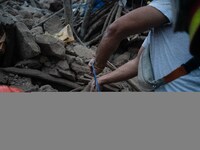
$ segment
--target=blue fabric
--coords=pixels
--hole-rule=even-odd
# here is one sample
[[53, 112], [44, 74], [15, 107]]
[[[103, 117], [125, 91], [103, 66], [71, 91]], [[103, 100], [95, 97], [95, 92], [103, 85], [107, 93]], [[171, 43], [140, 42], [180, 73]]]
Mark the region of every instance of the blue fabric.
[[101, 0], [95, 0], [94, 6], [92, 12], [94, 12], [103, 7], [105, 3], [106, 2], [104, 2]]

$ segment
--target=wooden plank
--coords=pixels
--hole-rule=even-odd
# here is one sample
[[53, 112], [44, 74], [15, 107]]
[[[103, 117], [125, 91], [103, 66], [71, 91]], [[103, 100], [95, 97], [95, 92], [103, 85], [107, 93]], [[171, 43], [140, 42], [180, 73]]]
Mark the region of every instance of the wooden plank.
[[13, 67], [9, 67], [5, 68], [0, 68], [0, 70], [11, 73], [16, 74], [27, 76], [40, 79], [52, 82], [52, 83], [56, 83], [62, 85], [67, 86], [67, 87], [72, 89], [80, 87], [81, 86], [74, 82], [72, 82], [70, 81], [65, 79], [59, 78], [54, 77], [41, 71], [33, 69], [24, 69]]

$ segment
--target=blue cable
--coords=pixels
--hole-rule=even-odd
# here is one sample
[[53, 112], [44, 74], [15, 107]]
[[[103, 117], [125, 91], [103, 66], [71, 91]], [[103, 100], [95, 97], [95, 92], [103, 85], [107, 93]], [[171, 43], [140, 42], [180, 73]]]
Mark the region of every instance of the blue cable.
[[98, 92], [101, 92], [100, 87], [98, 83], [97, 77], [96, 76], [96, 72], [94, 66], [94, 64], [92, 64], [92, 69], [94, 77], [95, 82], [97, 89]]

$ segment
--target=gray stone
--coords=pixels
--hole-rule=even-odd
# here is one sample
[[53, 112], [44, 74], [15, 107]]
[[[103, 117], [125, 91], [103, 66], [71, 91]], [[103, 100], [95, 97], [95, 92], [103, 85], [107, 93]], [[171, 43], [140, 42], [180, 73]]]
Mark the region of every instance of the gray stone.
[[52, 36], [48, 35], [36, 35], [36, 41], [40, 47], [41, 49], [42, 54], [46, 56], [55, 56], [59, 58], [63, 58], [65, 55], [65, 50], [64, 43], [60, 40], [57, 39]]
[[20, 10], [26, 11], [32, 14], [39, 12], [41, 13], [45, 10], [43, 10], [39, 8], [28, 6], [30, 7], [24, 6], [20, 6]]
[[28, 11], [24, 10], [20, 10], [18, 13], [25, 19], [32, 19], [33, 17], [32, 13]]
[[66, 57], [68, 64], [70, 64], [74, 62], [76, 57], [71, 55], [67, 55], [64, 57]]
[[76, 56], [78, 56], [73, 49], [75, 45], [73, 43], [71, 44], [66, 45], [66, 54], [70, 55], [78, 57]]
[[89, 67], [85, 65], [85, 66], [80, 65], [76, 63], [72, 63], [71, 65], [71, 69], [75, 72], [77, 72], [75, 73], [80, 75], [89, 74], [90, 72], [90, 71]]
[[58, 90], [53, 88], [51, 85], [44, 85], [40, 87], [39, 90], [41, 92], [58, 92]]
[[63, 77], [72, 81], [76, 81], [76, 77], [74, 73], [72, 71], [68, 70], [64, 70], [58, 69], [58, 71]]
[[22, 22], [27, 26], [29, 30], [31, 30], [33, 25], [34, 25], [34, 20], [30, 19], [26, 18], [28, 19], [22, 19], [21, 22]]
[[55, 16], [50, 19], [44, 23], [44, 30], [50, 34], [54, 35], [54, 34], [59, 32], [63, 27], [62, 23], [60, 19], [56, 14]]
[[40, 12], [35, 12], [33, 15], [34, 18], [40, 18], [44, 15]]
[[29, 60], [25, 60], [18, 62], [19, 63], [15, 64], [15, 67], [21, 68], [28, 67], [26, 68], [39, 69], [41, 66], [41, 62], [40, 64], [39, 60], [31, 59], [27, 59]]
[[60, 0], [38, 0], [38, 2], [41, 8], [48, 9], [50, 9], [50, 5], [54, 3], [61, 3], [62, 5], [62, 1]]
[[45, 56], [41, 55], [40, 56], [39, 61], [41, 62], [39, 63], [45, 64], [43, 63], [49, 62], [49, 58]]
[[43, 34], [44, 33], [42, 27], [40, 26], [36, 27], [31, 29], [32, 36], [33, 35]]
[[8, 5], [6, 9], [3, 10], [10, 14], [14, 16], [18, 15], [18, 11], [9, 6]]
[[0, 71], [0, 84], [6, 84], [7, 82], [7, 77], [4, 73]]
[[36, 44], [35, 40], [30, 31], [25, 24], [24, 24], [20, 22], [18, 22], [17, 24], [16, 22], [17, 32], [17, 41], [19, 48], [21, 58], [26, 59], [28, 59], [36, 56], [40, 54], [40, 47]]
[[93, 52], [90, 48], [89, 50], [88, 48], [83, 46], [79, 44], [78, 44], [74, 46], [73, 49], [76, 54], [80, 57], [85, 59], [89, 59], [93, 57], [94, 51]]
[[57, 63], [57, 67], [62, 70], [69, 70], [70, 68], [69, 69], [69, 65], [67, 61], [68, 60], [62, 60]]
[[43, 67], [42, 70], [42, 72], [46, 73], [55, 77], [57, 77], [61, 78], [62, 76], [61, 75], [56, 68]]
[[21, 77], [17, 75], [13, 76], [15, 77], [10, 76], [9, 78], [8, 76], [8, 83], [6, 84], [10, 84], [9, 85], [17, 87], [21, 89], [25, 92], [37, 91], [38, 90], [38, 86], [37, 85], [33, 85], [31, 79], [32, 78], [22, 77]]
[[22, 22], [23, 19], [21, 15], [16, 15], [15, 18], [20, 22]]
[[15, 24], [17, 21], [17, 19], [13, 16], [11, 14], [0, 11], [0, 24], [5, 25], [3, 26], [11, 25]]
[[88, 84], [91, 80], [92, 79], [85, 78], [84, 75], [77, 75], [77, 79], [80, 83], [81, 82], [85, 84]]
[[83, 59], [79, 57], [76, 57], [75, 60], [77, 64], [81, 65], [85, 65]]

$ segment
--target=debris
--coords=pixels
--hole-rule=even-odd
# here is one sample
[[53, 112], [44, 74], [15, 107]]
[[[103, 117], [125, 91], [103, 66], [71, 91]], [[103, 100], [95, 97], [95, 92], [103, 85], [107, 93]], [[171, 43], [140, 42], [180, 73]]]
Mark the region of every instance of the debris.
[[[112, 0], [108, 0], [104, 1], [100, 0], [96, 0], [91, 10], [88, 17], [86, 11], [88, 3], [84, 1], [74, 0], [72, 2], [72, 12], [68, 11], [66, 13], [66, 8], [70, 10], [70, 7], [63, 7], [63, 0], [18, 0], [6, 1], [0, 3], [0, 25], [4, 31], [4, 35], [1, 29], [0, 34], [0, 50], [5, 51], [0, 57], [0, 84], [17, 87], [24, 90], [22, 92], [57, 92], [61, 91], [74, 92], [83, 92], [88, 90], [88, 84], [93, 78], [90, 74], [90, 70], [88, 66], [88, 61], [93, 57], [106, 28], [115, 20], [127, 12], [123, 6], [119, 5], [118, 1]], [[128, 61], [137, 54], [138, 48], [136, 45], [141, 44], [147, 34], [142, 34], [132, 35], [126, 39], [127, 44], [120, 43], [120, 48], [113, 54], [112, 59], [108, 61], [106, 66], [102, 73], [97, 76], [100, 76], [109, 72]], [[103, 86], [102, 91], [116, 92], [139, 91], [138, 86], [134, 79], [122, 82], [114, 83]], [[84, 29], [84, 36], [81, 36], [81, 33]], [[66, 19], [67, 14], [70, 17]], [[2, 48], [6, 45], [5, 49]]]
[[35, 36], [36, 40], [36, 43], [40, 46], [41, 52], [43, 55], [48, 56], [55, 56], [59, 58], [63, 58], [65, 54], [66, 49], [65, 51], [64, 43], [60, 40], [59, 40], [56, 38], [50, 35], [46, 35], [42, 34], [44, 35], [37, 35]]
[[63, 28], [62, 21], [59, 19], [61, 18], [56, 15], [53, 16], [53, 17], [46, 21], [43, 25], [45, 32], [47, 32], [52, 35], [56, 34], [58, 32]]
[[0, 34], [0, 54], [4, 54], [5, 53], [6, 45], [5, 47], [6, 34], [4, 30], [2, 36]]
[[79, 85], [75, 83], [65, 79], [57, 78], [54, 77], [42, 72], [38, 70], [32, 69], [24, 69], [12, 67], [8, 67], [10, 68], [0, 68], [0, 70], [7, 72], [21, 75], [31, 77], [40, 79], [55, 83], [66, 86], [66, 87], [71, 89], [79, 87]]
[[22, 59], [27, 59], [32, 58], [40, 54], [41, 53], [40, 48], [36, 43], [34, 38], [30, 31], [25, 24], [24, 24], [20, 22], [18, 22], [17, 24], [16, 22], [17, 34], [17, 43], [19, 47], [19, 52]]
[[64, 41], [65, 44], [67, 44], [74, 41], [73, 33], [71, 28], [69, 24], [65, 26], [60, 32], [55, 34], [55, 37], [63, 41]]

